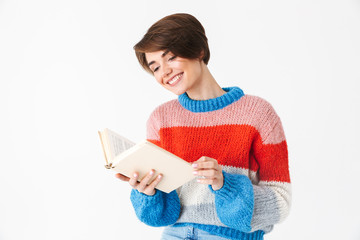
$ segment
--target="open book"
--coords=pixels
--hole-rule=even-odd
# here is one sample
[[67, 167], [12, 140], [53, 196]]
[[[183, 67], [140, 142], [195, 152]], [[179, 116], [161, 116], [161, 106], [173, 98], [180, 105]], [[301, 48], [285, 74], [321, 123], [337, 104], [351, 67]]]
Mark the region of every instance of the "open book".
[[156, 188], [164, 192], [168, 193], [196, 177], [192, 174], [193, 170], [191, 164], [173, 154], [154, 144], [148, 141], [144, 141], [137, 144], [134, 143], [120, 135], [106, 128], [102, 131], [98, 131], [105, 156], [106, 163], [105, 167], [120, 173], [128, 177], [136, 171], [139, 175], [139, 179], [142, 179], [152, 169], [157, 170], [152, 180], [160, 173], [164, 176]]

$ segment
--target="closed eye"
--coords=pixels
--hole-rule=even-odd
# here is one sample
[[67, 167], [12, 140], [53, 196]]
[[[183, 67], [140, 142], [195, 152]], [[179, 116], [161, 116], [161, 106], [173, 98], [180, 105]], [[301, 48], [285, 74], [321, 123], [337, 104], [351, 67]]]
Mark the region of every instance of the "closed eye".
[[[173, 56], [169, 58], [168, 61], [172, 61], [172, 60], [176, 59], [177, 56]], [[158, 71], [160, 67], [159, 65], [157, 68], [156, 66], [153, 70], [154, 73]], [[153, 64], [153, 63], [154, 62], [150, 63]]]
[[170, 58], [167, 60], [170, 61], [174, 60], [177, 56], [174, 56]]

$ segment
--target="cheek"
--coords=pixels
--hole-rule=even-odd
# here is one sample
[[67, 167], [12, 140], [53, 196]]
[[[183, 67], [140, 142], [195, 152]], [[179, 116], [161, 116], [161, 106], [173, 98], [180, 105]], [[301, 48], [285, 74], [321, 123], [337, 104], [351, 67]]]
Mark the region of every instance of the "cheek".
[[192, 76], [196, 78], [200, 76], [201, 74], [201, 67], [194, 63], [194, 64], [188, 67], [189, 72]]
[[183, 69], [185, 67], [183, 63], [179, 61], [173, 61], [171, 64], [171, 68], [176, 69]]
[[157, 83], [161, 84], [162, 82], [160, 77], [156, 75], [154, 75], [155, 79]]

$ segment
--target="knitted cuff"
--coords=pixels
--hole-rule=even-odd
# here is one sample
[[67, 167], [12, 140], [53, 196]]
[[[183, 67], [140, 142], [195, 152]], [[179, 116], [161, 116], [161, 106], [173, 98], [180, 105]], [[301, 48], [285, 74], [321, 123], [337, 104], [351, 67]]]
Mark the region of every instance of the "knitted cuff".
[[253, 187], [251, 182], [249, 178], [243, 175], [233, 174], [228, 173], [224, 171], [223, 172], [224, 183], [222, 188], [218, 190], [213, 190], [211, 185], [209, 185], [209, 187], [210, 191], [217, 195], [218, 197], [225, 198], [234, 199], [239, 193], [240, 188], [242, 190], [247, 189], [253, 191]]
[[155, 204], [161, 201], [162, 201], [162, 195], [164, 193], [158, 190], [155, 190], [155, 194], [153, 195], [147, 195], [138, 191], [139, 190], [133, 189], [131, 193], [131, 199], [134, 200], [136, 199], [137, 201], [142, 203], [143, 204]]
[[211, 190], [215, 195], [215, 204], [217, 215], [222, 223], [228, 226], [239, 230], [245, 232], [250, 232], [252, 228], [251, 227], [251, 222], [254, 209], [254, 190], [251, 182], [249, 178], [243, 175], [237, 174], [230, 174], [223, 171], [224, 179], [224, 184], [222, 188], [216, 191]]
[[157, 190], [153, 196], [149, 196], [145, 194], [141, 193], [136, 190], [132, 190], [131, 199], [134, 208], [137, 216], [139, 220], [150, 226], [158, 227], [170, 225], [175, 223], [179, 216], [180, 212], [180, 202], [176, 191], [175, 190], [167, 194], [161, 191]]

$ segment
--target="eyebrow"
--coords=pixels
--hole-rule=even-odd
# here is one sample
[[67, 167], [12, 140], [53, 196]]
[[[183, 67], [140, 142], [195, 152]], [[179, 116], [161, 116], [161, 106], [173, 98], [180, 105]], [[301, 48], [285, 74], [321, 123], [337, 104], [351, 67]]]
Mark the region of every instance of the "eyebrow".
[[[170, 51], [171, 50], [166, 50], [161, 56], [161, 57], [165, 57]], [[148, 65], [149, 68], [153, 63], [154, 65], [155, 61], [151, 61]]]

